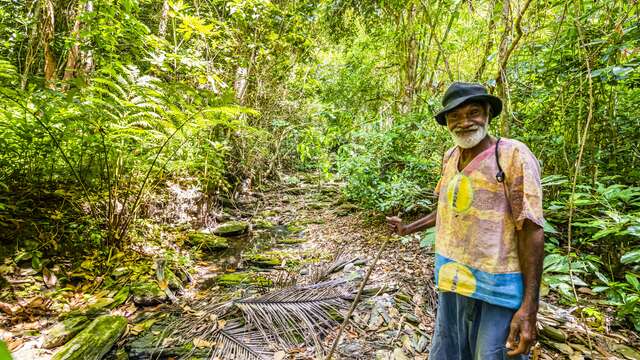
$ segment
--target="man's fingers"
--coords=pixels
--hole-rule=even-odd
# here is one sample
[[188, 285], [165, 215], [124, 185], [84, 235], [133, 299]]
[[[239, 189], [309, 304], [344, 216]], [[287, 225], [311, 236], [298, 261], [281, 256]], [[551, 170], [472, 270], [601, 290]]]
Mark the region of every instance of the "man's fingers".
[[510, 329], [506, 344], [507, 349], [513, 349], [516, 345], [516, 338], [520, 331], [520, 324], [516, 321], [517, 322], [512, 321], [510, 325]]
[[514, 356], [528, 353], [532, 342], [531, 338], [524, 336], [520, 336], [517, 348], [514, 350], [508, 351], [507, 354], [509, 356]]

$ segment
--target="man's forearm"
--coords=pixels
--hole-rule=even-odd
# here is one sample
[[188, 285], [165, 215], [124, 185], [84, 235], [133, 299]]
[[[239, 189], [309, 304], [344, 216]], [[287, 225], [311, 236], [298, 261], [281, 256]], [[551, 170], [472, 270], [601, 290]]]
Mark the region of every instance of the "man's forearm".
[[523, 275], [524, 291], [523, 301], [521, 307], [534, 313], [538, 310], [539, 292], [544, 254], [544, 232], [541, 227], [526, 219], [521, 230], [518, 235], [518, 253], [521, 270]]
[[417, 220], [416, 221], [405, 226], [406, 235], [410, 234], [427, 229], [435, 225], [436, 219], [436, 211], [434, 211], [426, 216]]

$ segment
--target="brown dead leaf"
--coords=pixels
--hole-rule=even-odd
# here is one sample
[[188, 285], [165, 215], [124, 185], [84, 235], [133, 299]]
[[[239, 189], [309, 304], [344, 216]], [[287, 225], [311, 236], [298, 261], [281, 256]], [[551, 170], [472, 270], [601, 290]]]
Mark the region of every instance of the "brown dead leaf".
[[52, 272], [45, 267], [43, 267], [42, 272], [43, 276], [43, 280], [45, 284], [48, 288], [52, 288], [56, 286], [58, 281], [57, 276]]
[[12, 352], [16, 350], [22, 346], [24, 342], [24, 339], [20, 338], [12, 341], [11, 340], [7, 342], [7, 346], [10, 352]]
[[226, 324], [226, 320], [218, 320], [217, 325], [218, 323], [218, 327], [217, 328], [222, 330], [222, 328], [223, 330]]
[[210, 342], [206, 340], [199, 338], [194, 338], [193, 343], [197, 348], [212, 348], [215, 344], [215, 342]]
[[13, 315], [14, 312], [12, 306], [6, 303], [0, 302], [0, 310], [8, 315]]

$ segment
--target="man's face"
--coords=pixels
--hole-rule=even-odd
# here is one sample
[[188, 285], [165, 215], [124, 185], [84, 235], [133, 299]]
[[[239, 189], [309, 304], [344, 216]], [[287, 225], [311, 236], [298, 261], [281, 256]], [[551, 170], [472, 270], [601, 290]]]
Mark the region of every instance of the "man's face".
[[476, 146], [487, 135], [488, 114], [487, 107], [479, 103], [464, 104], [446, 113], [447, 127], [455, 143], [460, 147], [466, 149]]

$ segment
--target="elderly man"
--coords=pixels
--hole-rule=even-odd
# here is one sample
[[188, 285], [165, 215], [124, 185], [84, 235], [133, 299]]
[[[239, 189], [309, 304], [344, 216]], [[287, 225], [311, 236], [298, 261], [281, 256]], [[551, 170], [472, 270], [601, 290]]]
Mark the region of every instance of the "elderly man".
[[475, 359], [479, 360], [526, 359], [536, 336], [536, 318], [543, 257], [543, 231], [542, 196], [539, 163], [527, 146], [516, 140], [492, 137], [486, 132], [489, 121], [501, 113], [502, 100], [489, 94], [481, 84], [453, 83], [443, 97], [443, 109], [434, 117], [439, 124], [447, 127], [456, 145], [446, 152], [443, 159], [442, 175], [435, 189], [438, 200], [437, 210], [413, 223], [405, 224], [396, 216], [387, 219], [391, 228], [401, 236], [436, 226], [435, 259], [435, 275], [439, 296], [437, 316], [429, 360]]

